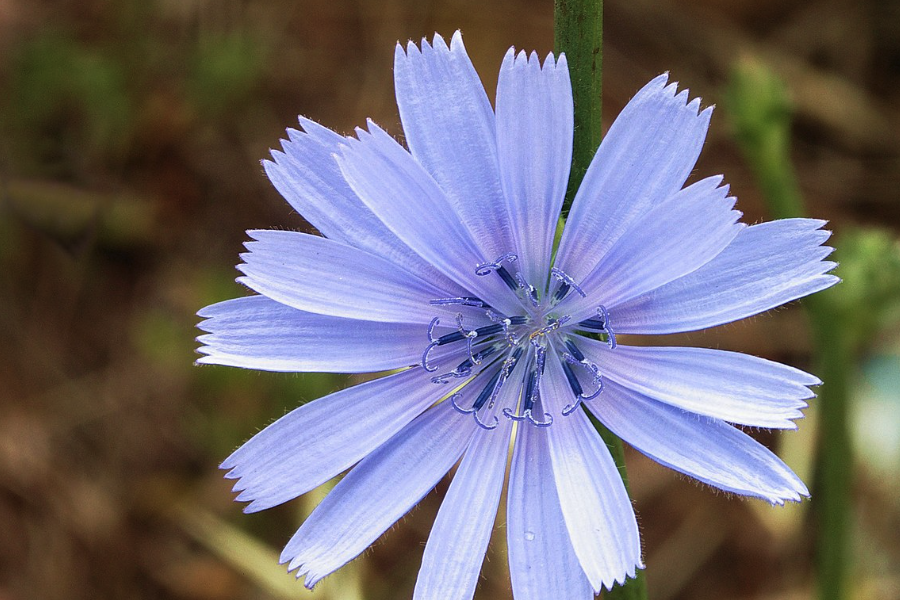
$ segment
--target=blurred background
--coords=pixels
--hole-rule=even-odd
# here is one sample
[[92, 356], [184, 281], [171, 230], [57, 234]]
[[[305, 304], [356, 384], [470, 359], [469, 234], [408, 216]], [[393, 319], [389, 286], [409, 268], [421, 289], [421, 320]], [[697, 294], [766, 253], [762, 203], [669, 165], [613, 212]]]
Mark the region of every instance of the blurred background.
[[[492, 98], [500, 62], [508, 46], [547, 52], [553, 48], [553, 6], [547, 0], [297, 0], [0, 0], [0, 600], [112, 598], [210, 600], [248, 598], [388, 599], [410, 597], [426, 539], [446, 481], [357, 561], [308, 592], [277, 564], [277, 553], [324, 491], [257, 515], [243, 516], [217, 466], [239, 444], [290, 408], [349, 384], [346, 376], [274, 374], [193, 365], [198, 308], [247, 292], [233, 281], [246, 228], [306, 228], [266, 180], [259, 162], [302, 114], [346, 134], [369, 117], [401, 136], [391, 85], [394, 42], [462, 29], [471, 56]], [[893, 0], [757, 0], [607, 0], [605, 11], [604, 125], [651, 76], [665, 71], [717, 109], [695, 177], [724, 173], [749, 223], [771, 218], [739, 143], [726, 99], [735, 64], [754, 64], [784, 79], [793, 108], [792, 156], [810, 215], [830, 220], [837, 246], [848, 240], [844, 287], [858, 299], [839, 321], [870, 318], [846, 366], [855, 461], [851, 474], [850, 568], [854, 599], [900, 599], [900, 331], [897, 326], [900, 213], [900, 4]], [[797, 599], [814, 597], [812, 501], [782, 509], [723, 495], [629, 452], [628, 467], [641, 528], [651, 599]], [[816, 372], [813, 347], [804, 308], [797, 303], [752, 319], [667, 342], [739, 350]], [[814, 400], [797, 433], [753, 432], [810, 483], [820, 409]], [[486, 599], [511, 599], [501, 515], [477, 596]]]

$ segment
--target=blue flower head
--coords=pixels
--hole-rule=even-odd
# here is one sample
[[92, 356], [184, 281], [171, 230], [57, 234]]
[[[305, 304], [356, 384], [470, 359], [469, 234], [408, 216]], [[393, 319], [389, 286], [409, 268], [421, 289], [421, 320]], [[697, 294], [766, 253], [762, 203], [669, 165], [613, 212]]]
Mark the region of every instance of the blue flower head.
[[794, 368], [739, 353], [696, 348], [631, 346], [617, 342], [617, 335], [668, 334], [712, 327], [753, 315], [835, 284], [822, 220], [794, 219], [745, 226], [719, 175], [684, 186], [704, 142], [712, 110], [660, 75], [640, 90], [614, 122], [585, 175], [554, 256], [554, 237], [572, 163], [573, 101], [566, 59], [507, 52], [501, 67], [494, 110], [456, 32], [448, 46], [441, 37], [395, 48], [396, 94], [408, 150], [372, 122], [348, 139], [304, 118], [264, 168], [275, 187], [323, 236], [287, 231], [250, 231], [240, 281], [258, 294], [203, 308], [201, 362], [273, 371], [396, 372], [308, 403], [272, 423], [222, 463], [250, 513], [289, 501], [350, 469], [290, 540], [280, 558], [311, 587], [363, 551], [460, 463], [428, 538], [414, 598], [472, 598], [501, 497], [511, 439], [513, 443], [506, 517], [512, 587], [516, 598], [589, 598], [642, 567], [637, 522], [617, 469], [587, 412], [640, 452], [711, 486], [779, 504], [808, 495], [806, 487], [781, 460], [734, 425], [792, 429], [819, 379]]

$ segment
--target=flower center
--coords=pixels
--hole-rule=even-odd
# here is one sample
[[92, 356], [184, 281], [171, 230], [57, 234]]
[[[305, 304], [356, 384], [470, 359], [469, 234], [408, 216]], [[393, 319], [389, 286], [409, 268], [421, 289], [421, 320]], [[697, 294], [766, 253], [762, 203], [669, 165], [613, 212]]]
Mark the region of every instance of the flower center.
[[[584, 402], [599, 396], [603, 389], [603, 380], [598, 366], [585, 357], [577, 345], [576, 331], [604, 335], [610, 348], [615, 348], [615, 336], [609, 324], [609, 314], [602, 305], [597, 307], [597, 317], [573, 323], [569, 315], [556, 315], [553, 309], [573, 291], [586, 298], [584, 291], [567, 275], [555, 267], [551, 269], [549, 288], [540, 290], [526, 280], [520, 271], [506, 268], [518, 262], [516, 254], [506, 253], [493, 262], [476, 265], [475, 274], [484, 277], [494, 273], [519, 297], [522, 304], [521, 314], [509, 316], [501, 313], [480, 298], [473, 296], [433, 299], [429, 304], [444, 308], [459, 307], [455, 320], [456, 330], [436, 337], [435, 332], [442, 319], [434, 316], [428, 328], [428, 342], [420, 362], [425, 371], [436, 372], [439, 368], [430, 364], [430, 354], [438, 348], [446, 347], [450, 356], [456, 351], [466, 357], [452, 370], [432, 377], [432, 383], [444, 385], [456, 382], [456, 389], [449, 399], [458, 412], [472, 415], [481, 428], [494, 429], [499, 423], [498, 415], [544, 427], [552, 425], [553, 416], [545, 411], [541, 398], [542, 381], [548, 358], [558, 361], [576, 401], [563, 407], [562, 416], [568, 416]], [[504, 395], [504, 402], [497, 403], [502, 389], [519, 381], [519, 387]]]

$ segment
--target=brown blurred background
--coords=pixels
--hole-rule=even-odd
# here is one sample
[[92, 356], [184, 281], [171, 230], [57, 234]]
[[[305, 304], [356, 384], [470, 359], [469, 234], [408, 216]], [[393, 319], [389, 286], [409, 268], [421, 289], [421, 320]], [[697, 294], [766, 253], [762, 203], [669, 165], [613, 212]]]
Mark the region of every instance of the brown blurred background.
[[[553, 46], [552, 2], [533, 0], [298, 0], [0, 0], [0, 551], [0, 600], [112, 598], [210, 600], [246, 598], [392, 599], [410, 597], [425, 540], [446, 482], [361, 558], [309, 593], [276, 563], [276, 554], [320, 496], [244, 517], [216, 466], [232, 449], [286, 410], [347, 384], [343, 376], [257, 373], [218, 367], [194, 367], [195, 312], [206, 304], [247, 293], [233, 281], [246, 228], [304, 228], [267, 181], [259, 164], [300, 113], [346, 134], [370, 117], [400, 136], [391, 78], [394, 42], [460, 30], [491, 97], [503, 52], [512, 45], [546, 54]], [[801, 185], [812, 212], [839, 233], [862, 223], [900, 231], [900, 4], [893, 0], [835, 1], [765, 0], [606, 0], [604, 86], [606, 125], [644, 82], [666, 70], [709, 104], [721, 102], [729, 71], [741, 55], [764, 61], [787, 81], [796, 108], [793, 147]], [[629, 453], [629, 469], [643, 536], [651, 599], [809, 599], [813, 588], [809, 502], [781, 509], [722, 495]], [[859, 468], [854, 471], [854, 598], [900, 599], [900, 443], [890, 436], [899, 431], [900, 337], [894, 331], [875, 339], [854, 379]], [[810, 346], [803, 312], [795, 305], [745, 322], [686, 336], [689, 344], [745, 351], [810, 370]], [[696, 176], [724, 173], [749, 223], [768, 218], [754, 181], [733, 139], [727, 111], [719, 106]], [[808, 481], [817, 413], [814, 405], [796, 433], [755, 432]], [[477, 597], [510, 599], [501, 514]]]

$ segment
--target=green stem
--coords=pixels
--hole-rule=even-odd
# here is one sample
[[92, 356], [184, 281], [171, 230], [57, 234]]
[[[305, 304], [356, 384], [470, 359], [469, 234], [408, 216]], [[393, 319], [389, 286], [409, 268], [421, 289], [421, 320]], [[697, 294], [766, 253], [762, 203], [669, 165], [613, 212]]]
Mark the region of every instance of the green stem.
[[567, 214], [573, 198], [600, 143], [602, 136], [601, 124], [602, 72], [602, 0], [555, 0], [555, 50], [557, 54], [565, 52], [569, 67], [573, 90], [575, 131], [573, 150], [573, 161], [563, 213]]
[[[802, 300], [812, 328], [814, 340], [814, 361], [824, 385], [817, 390], [820, 419], [814, 469], [812, 512], [816, 523], [816, 563], [818, 594], [819, 600], [843, 600], [847, 598], [849, 556], [848, 547], [851, 501], [850, 494], [853, 457], [848, 424], [849, 372], [856, 360], [851, 328], [847, 325], [833, 289]], [[738, 64], [734, 71], [728, 94], [728, 107], [736, 129], [737, 138], [756, 178], [772, 216], [776, 218], [805, 217], [804, 204], [790, 156], [790, 130], [791, 110], [783, 83], [762, 64], [748, 60]]]
[[[820, 409], [820, 425], [817, 439], [812, 492], [814, 517], [816, 524], [816, 563], [818, 596], [819, 600], [844, 600], [847, 596], [848, 554], [852, 452], [848, 421], [848, 371], [855, 362], [850, 333], [840, 317], [828, 292], [802, 301], [813, 330], [815, 364], [820, 377], [826, 383], [817, 390]], [[751, 160], [771, 214], [777, 218], [804, 217], [803, 201], [790, 160], [786, 128], [767, 136], [781, 139], [764, 140]]]
[[817, 352], [817, 366], [821, 379], [826, 383], [819, 389], [820, 419], [812, 495], [814, 500], [816, 525], [816, 561], [818, 596], [819, 600], [843, 600], [848, 597], [848, 559], [849, 523], [851, 512], [852, 463], [851, 442], [848, 428], [849, 390], [848, 372], [855, 359], [848, 329], [837, 325], [842, 320], [833, 317], [834, 313], [829, 303], [819, 301], [807, 307], [812, 321]]
[[[565, 215], [601, 140], [602, 50], [602, 0], [555, 0], [555, 50], [557, 54], [565, 52], [569, 67], [573, 90], [575, 130], [573, 149], [573, 162], [563, 211]], [[643, 570], [637, 572], [637, 577], [604, 593], [604, 598], [608, 600], [646, 600], [647, 594]], [[598, 422], [594, 421], [595, 426], [599, 431], [611, 453], [627, 489], [628, 485], [624, 459], [624, 451], [622, 441]]]

